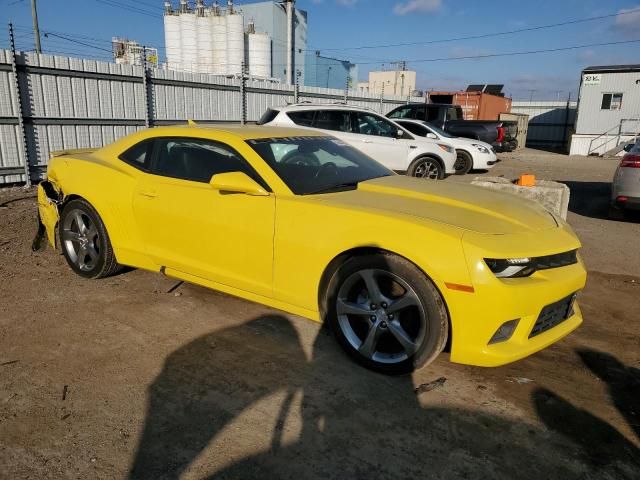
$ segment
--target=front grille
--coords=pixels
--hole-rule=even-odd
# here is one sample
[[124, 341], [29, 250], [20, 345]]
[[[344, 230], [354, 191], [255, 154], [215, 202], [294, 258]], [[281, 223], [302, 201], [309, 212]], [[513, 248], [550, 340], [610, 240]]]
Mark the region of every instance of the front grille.
[[546, 256], [536, 257], [534, 259], [537, 270], [542, 270], [556, 268], [574, 264], [577, 263], [577, 250], [573, 250], [565, 252]]
[[573, 315], [573, 304], [577, 294], [576, 293], [544, 307], [541, 312], [529, 336], [531, 338], [542, 333], [559, 324]]

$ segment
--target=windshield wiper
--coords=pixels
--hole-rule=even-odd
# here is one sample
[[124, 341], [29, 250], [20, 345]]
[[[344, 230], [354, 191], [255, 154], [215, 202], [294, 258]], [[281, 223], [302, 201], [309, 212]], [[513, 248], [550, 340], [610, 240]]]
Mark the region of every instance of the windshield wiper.
[[309, 195], [325, 193], [337, 192], [357, 189], [358, 183], [360, 182], [351, 182], [345, 183], [337, 184], [306, 192], [302, 195]]

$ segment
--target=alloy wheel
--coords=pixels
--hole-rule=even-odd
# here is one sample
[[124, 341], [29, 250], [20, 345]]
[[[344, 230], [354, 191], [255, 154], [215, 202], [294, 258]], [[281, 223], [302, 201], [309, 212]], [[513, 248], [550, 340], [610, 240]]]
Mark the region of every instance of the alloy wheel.
[[419, 297], [411, 286], [399, 276], [388, 271], [377, 269], [364, 269], [353, 274], [346, 279], [339, 289], [336, 301], [336, 308], [339, 327], [350, 345], [364, 357], [373, 361], [387, 364], [400, 363], [411, 357], [418, 351], [426, 335], [426, 314]]
[[78, 208], [72, 210], [65, 216], [60, 235], [63, 246], [70, 260], [82, 271], [89, 272], [96, 268], [100, 255], [100, 246], [98, 230], [87, 213]]
[[431, 160], [423, 160], [420, 164], [415, 167], [414, 176], [420, 178], [435, 179], [439, 179], [439, 168], [435, 161]]

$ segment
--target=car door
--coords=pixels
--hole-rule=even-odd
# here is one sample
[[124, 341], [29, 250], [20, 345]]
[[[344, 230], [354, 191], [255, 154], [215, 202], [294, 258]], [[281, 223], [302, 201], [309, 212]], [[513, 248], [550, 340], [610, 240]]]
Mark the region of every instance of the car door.
[[397, 138], [399, 127], [385, 118], [372, 113], [357, 111], [353, 113], [354, 129], [359, 141], [357, 148], [389, 168], [396, 170], [403, 170], [408, 167], [407, 163], [409, 149], [413, 139]]
[[149, 254], [158, 265], [243, 290], [267, 296], [271, 295], [275, 201], [274, 196], [252, 196], [244, 194], [223, 192], [212, 188], [209, 182], [213, 174], [239, 171], [247, 174], [269, 191], [269, 187], [236, 151], [226, 144], [193, 138], [160, 138], [155, 141], [150, 174], [144, 176], [137, 186], [134, 202], [134, 214]]

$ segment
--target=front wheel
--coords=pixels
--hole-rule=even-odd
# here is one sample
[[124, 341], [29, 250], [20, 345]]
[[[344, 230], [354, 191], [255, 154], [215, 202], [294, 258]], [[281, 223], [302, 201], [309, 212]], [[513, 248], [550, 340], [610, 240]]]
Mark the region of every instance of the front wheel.
[[437, 159], [430, 157], [422, 157], [414, 160], [407, 171], [407, 175], [414, 177], [437, 180], [443, 179], [445, 176], [445, 172], [443, 166]]
[[462, 151], [456, 151], [457, 156], [456, 161], [454, 165], [455, 173], [457, 175], [464, 175], [468, 173], [473, 167], [473, 160], [471, 156], [468, 152]]
[[94, 279], [107, 277], [117, 272], [121, 267], [117, 262], [105, 227], [97, 212], [89, 203], [81, 199], [76, 199], [67, 203], [62, 211], [59, 227], [59, 238], [63, 253], [68, 264], [77, 274], [86, 278]]
[[333, 276], [328, 285], [326, 303], [327, 320], [340, 345], [355, 361], [368, 368], [382, 373], [394, 375], [408, 373], [433, 361], [443, 349], [448, 335], [448, 316], [441, 296], [431, 281], [409, 261], [391, 254], [376, 254], [355, 256], [346, 261]]

